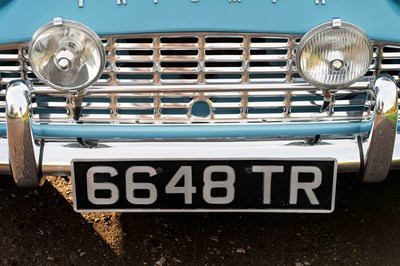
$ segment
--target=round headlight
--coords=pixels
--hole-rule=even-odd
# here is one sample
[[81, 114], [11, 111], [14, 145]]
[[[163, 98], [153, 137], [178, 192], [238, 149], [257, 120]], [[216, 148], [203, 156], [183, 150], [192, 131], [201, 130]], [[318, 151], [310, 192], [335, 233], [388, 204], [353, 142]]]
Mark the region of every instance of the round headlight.
[[309, 31], [301, 40], [298, 46], [296, 56], [296, 64], [299, 74], [309, 83], [317, 87], [324, 89], [338, 89], [346, 87], [354, 83], [367, 72], [371, 64], [372, 58], [372, 45], [366, 33], [356, 26], [350, 23], [340, 21], [336, 24], [331, 22], [323, 24]]
[[29, 46], [29, 60], [33, 71], [42, 82], [56, 89], [70, 92], [80, 94], [84, 93], [87, 88], [100, 77], [103, 71], [105, 63], [105, 49], [99, 37], [91, 30], [87, 27], [79, 23], [71, 21], [64, 21], [56, 20], [43, 26], [34, 34]]

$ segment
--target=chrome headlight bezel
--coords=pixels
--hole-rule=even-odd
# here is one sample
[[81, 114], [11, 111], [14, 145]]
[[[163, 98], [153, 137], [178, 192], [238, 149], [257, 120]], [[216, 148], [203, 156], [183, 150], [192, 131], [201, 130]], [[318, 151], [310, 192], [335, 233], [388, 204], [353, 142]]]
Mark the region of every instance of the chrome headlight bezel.
[[[88, 87], [98, 80], [100, 78], [104, 71], [106, 61], [106, 57], [105, 48], [99, 36], [92, 30], [88, 27], [81, 23], [75, 21], [67, 20], [56, 20], [55, 20], [44, 25], [37, 30], [32, 37], [31, 41], [29, 43], [28, 52], [28, 56], [31, 68], [34, 74], [45, 84], [53, 88], [61, 91], [68, 92], [79, 95], [83, 94], [87, 91]], [[35, 65], [32, 55], [33, 48], [40, 36], [55, 27], [63, 27], [72, 29], [80, 31], [88, 36], [93, 42], [95, 48], [98, 52], [100, 59], [97, 73], [88, 81], [76, 86], [66, 87], [68, 86], [61, 86], [57, 84], [51, 82], [44, 76], [42, 74]]]
[[[368, 70], [372, 62], [373, 56], [373, 47], [370, 39], [366, 32], [357, 26], [351, 23], [339, 20], [338, 24], [336, 26], [335, 21], [331, 22], [327, 22], [319, 25], [307, 32], [300, 41], [297, 46], [296, 51], [296, 56], [295, 60], [297, 71], [302, 78], [310, 84], [316, 87], [323, 89], [339, 89], [348, 87], [359, 80]], [[367, 48], [367, 52], [369, 56], [368, 60], [369, 64], [361, 71], [357, 78], [350, 79], [349, 81], [338, 84], [317, 83], [310, 80], [304, 72], [301, 65], [301, 57], [305, 48], [313, 38], [315, 38], [318, 34], [335, 29], [345, 29], [354, 33], [360, 36], [365, 42]]]

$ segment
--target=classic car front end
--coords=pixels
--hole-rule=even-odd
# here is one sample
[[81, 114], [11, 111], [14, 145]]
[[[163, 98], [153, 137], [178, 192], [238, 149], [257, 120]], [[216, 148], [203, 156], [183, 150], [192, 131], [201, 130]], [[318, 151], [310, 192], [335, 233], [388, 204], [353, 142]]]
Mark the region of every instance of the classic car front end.
[[77, 211], [249, 211], [272, 212], [331, 212], [334, 207], [337, 172], [359, 172], [364, 182], [382, 182], [390, 171], [400, 167], [400, 137], [398, 133], [398, 81], [400, 66], [399, 2], [394, 0], [377, 1], [311, 0], [292, 1], [286, 0], [191, 0], [104, 1], [100, 4], [95, 1], [24, 1], [2, 0], [0, 6], [0, 174], [12, 174], [17, 185], [27, 187], [38, 186], [45, 175], [73, 176], [74, 206]]

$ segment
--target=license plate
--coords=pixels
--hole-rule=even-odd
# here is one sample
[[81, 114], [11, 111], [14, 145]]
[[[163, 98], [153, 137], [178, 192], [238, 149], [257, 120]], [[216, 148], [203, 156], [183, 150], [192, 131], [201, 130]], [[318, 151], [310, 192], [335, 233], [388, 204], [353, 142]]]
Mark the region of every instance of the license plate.
[[232, 212], [236, 211], [247, 212], [330, 212], [334, 210], [336, 184], [336, 174], [337, 164], [335, 159], [313, 160], [294, 159], [258, 160], [201, 160], [184, 159], [180, 160], [142, 160], [138, 161], [110, 160], [72, 160], [72, 170], [74, 197], [74, 209], [81, 212], [86, 211], [109, 211], [132, 212], [169, 211], [173, 212], [198, 211]]

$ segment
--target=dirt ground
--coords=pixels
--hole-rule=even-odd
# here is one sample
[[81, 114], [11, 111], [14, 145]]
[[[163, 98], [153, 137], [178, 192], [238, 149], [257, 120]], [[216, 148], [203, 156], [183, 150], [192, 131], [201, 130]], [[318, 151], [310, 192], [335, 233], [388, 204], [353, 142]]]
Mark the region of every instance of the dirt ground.
[[112, 264], [137, 265], [298, 265], [400, 265], [400, 172], [393, 172], [385, 183], [373, 185], [362, 185], [351, 175], [340, 175], [338, 179], [338, 188], [335, 213], [331, 214], [254, 214], [232, 213], [178, 213], [126, 214], [110, 213], [80, 214], [73, 211], [71, 204], [72, 199], [71, 182], [70, 178], [52, 177], [41, 187], [34, 190], [22, 190], [15, 187], [9, 176], [0, 176], [0, 265], [107, 265]]

